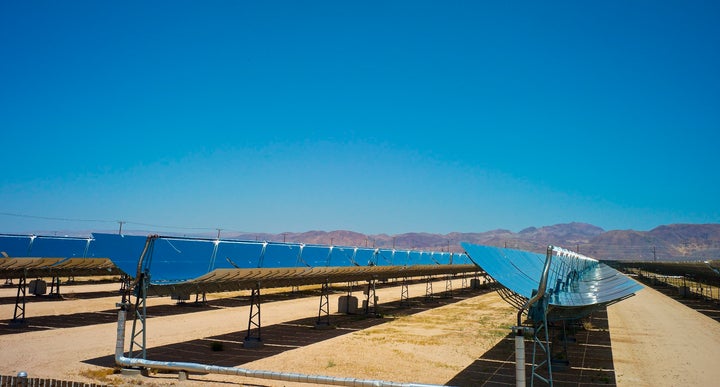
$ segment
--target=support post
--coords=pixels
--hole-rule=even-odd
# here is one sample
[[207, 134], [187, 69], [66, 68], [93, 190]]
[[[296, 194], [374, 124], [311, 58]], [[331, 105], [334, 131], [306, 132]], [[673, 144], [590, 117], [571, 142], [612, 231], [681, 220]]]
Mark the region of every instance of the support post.
[[452, 277], [452, 275], [448, 275], [446, 278], [445, 295], [445, 297], [452, 298], [453, 296]]
[[49, 297], [60, 298], [61, 298], [60, 289], [60, 277], [58, 276], [53, 276], [51, 282], [51, 286], [50, 291], [48, 295]]
[[377, 316], [378, 314], [377, 300], [376, 291], [376, 281], [377, 280], [373, 279], [368, 281], [368, 286], [366, 294], [367, 296], [365, 303], [365, 313], [366, 315], [370, 314], [370, 304], [372, 301], [373, 309], [373, 314]]
[[243, 347], [246, 348], [257, 348], [263, 346], [261, 335], [260, 292], [260, 283], [258, 282], [252, 290], [251, 297], [250, 311], [246, 336], [244, 340]]
[[[539, 283], [538, 288], [520, 309], [517, 314], [517, 329], [523, 330], [522, 325], [522, 314], [526, 310], [530, 319], [536, 322], [536, 326], [533, 333], [534, 342], [533, 353], [533, 361], [531, 381], [531, 386], [536, 378], [543, 380], [551, 386], [553, 385], [552, 375], [551, 356], [549, 347], [550, 345], [547, 329], [547, 310], [548, 300], [545, 296], [546, 292], [548, 276], [552, 260], [553, 250], [553, 246], [548, 246], [547, 250], [546, 259]], [[522, 376], [519, 375], [520, 371], [520, 367], [518, 363], [521, 357], [524, 363], [524, 352], [521, 354], [516, 346], [516, 382], [517, 387], [525, 387], [525, 382], [524, 365], [522, 368]], [[535, 363], [537, 345], [540, 346], [546, 353], [546, 361], [537, 366]], [[536, 369], [541, 365], [547, 363], [548, 375], [548, 379], [544, 378], [536, 373]], [[543, 329], [545, 333], [545, 346], [538, 337], [538, 334]]]
[[432, 279], [431, 275], [426, 278], [426, 288], [425, 299], [426, 301], [430, 301], [434, 299], [433, 288]]
[[148, 283], [146, 275], [142, 273], [139, 278], [136, 290], [136, 300], [134, 310], [134, 316], [130, 346], [129, 351], [129, 357], [133, 359], [133, 351], [137, 345], [139, 354], [136, 358], [147, 359], [146, 346], [146, 328], [147, 306], [147, 295]]
[[27, 325], [27, 322], [25, 318], [26, 296], [26, 274], [25, 271], [19, 279], [16, 298], [14, 311], [13, 318], [10, 323], [10, 327], [22, 327]]
[[330, 316], [329, 297], [330, 287], [327, 281], [321, 285], [322, 286], [318, 316], [315, 327], [318, 329], [326, 329], [331, 327], [330, 320]]
[[[531, 385], [534, 385], [535, 378], [544, 382], [550, 386], [553, 386], [552, 366], [551, 355], [551, 345], [549, 338], [547, 319], [547, 314], [544, 310], [542, 321], [536, 323], [536, 327], [534, 331], [533, 342], [532, 376]], [[545, 358], [542, 362], [536, 362], [536, 356], [538, 347], [544, 352]], [[538, 373], [539, 369], [545, 365], [547, 369], [547, 378]], [[538, 336], [542, 333], [544, 337]]]
[[401, 292], [400, 305], [403, 306], [408, 306], [410, 305], [409, 300], [409, 295], [408, 280], [407, 276], [404, 276], [402, 280], [401, 288]]

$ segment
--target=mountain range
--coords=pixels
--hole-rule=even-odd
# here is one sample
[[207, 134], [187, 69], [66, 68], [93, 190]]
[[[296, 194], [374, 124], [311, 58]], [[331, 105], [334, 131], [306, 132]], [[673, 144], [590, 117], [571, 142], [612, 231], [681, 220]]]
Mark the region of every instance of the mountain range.
[[530, 227], [517, 232], [501, 229], [484, 232], [470, 233], [455, 232], [446, 234], [415, 232], [393, 235], [382, 234], [368, 235], [346, 230], [326, 231], [310, 231], [298, 233], [264, 234], [223, 234], [223, 238], [235, 238], [239, 239], [296, 242], [311, 244], [329, 244], [350, 246], [373, 247], [461, 252], [460, 242], [464, 242], [521, 249], [543, 253], [549, 244], [559, 246], [599, 259], [632, 260], [659, 260], [663, 261], [720, 259], [720, 224], [675, 224], [659, 226], [649, 231], [621, 230], [606, 231], [599, 227], [585, 223], [574, 222], [541, 227]]

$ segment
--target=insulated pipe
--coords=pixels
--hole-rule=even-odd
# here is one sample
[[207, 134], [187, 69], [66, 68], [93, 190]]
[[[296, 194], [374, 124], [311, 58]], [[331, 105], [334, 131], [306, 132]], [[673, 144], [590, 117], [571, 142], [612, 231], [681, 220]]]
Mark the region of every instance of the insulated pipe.
[[515, 356], [516, 366], [515, 368], [516, 372], [516, 387], [526, 387], [525, 362], [524, 333], [522, 327], [515, 327], [515, 350], [516, 358]]
[[135, 281], [132, 286], [136, 285], [139, 280], [140, 276], [144, 273], [143, 267], [145, 257], [148, 251], [151, 244], [155, 240], [160, 237], [156, 234], [148, 236], [144, 247], [137, 265], [137, 272]]
[[549, 270], [551, 265], [553, 250], [554, 250], [553, 246], [548, 246], [547, 251], [546, 260], [540, 280], [538, 289], [536, 294], [527, 301], [524, 306], [521, 307], [517, 315], [517, 325], [515, 328], [515, 351], [516, 373], [516, 387], [526, 387], [525, 368], [524, 332], [522, 325], [522, 314], [525, 309], [528, 309], [545, 295]]
[[278, 372], [232, 367], [227, 367], [184, 362], [168, 362], [156, 361], [124, 357], [124, 345], [126, 312], [121, 304], [118, 314], [117, 338], [115, 352], [115, 361], [117, 365], [125, 367], [141, 367], [177, 371], [232, 375], [264, 379], [280, 380], [294, 382], [359, 387], [441, 387], [436, 385], [409, 383], [401, 383], [378, 380], [371, 380], [328, 376]]
[[535, 303], [545, 295], [546, 288], [548, 275], [549, 270], [552, 259], [553, 250], [553, 246], [548, 246], [545, 264], [540, 280], [538, 289], [536, 294], [526, 302], [524, 306], [520, 309], [517, 315], [517, 326], [521, 326], [522, 321], [521, 318], [522, 313], [525, 309], [529, 309]]

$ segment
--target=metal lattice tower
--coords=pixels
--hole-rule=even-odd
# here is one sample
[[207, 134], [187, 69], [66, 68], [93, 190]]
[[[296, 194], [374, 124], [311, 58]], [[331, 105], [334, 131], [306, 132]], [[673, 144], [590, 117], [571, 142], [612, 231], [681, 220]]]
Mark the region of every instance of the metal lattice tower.
[[[129, 357], [138, 357], [143, 359], [147, 359], [146, 343], [147, 332], [146, 329], [147, 307], [147, 296], [148, 282], [145, 275], [143, 273], [139, 278], [136, 287], [136, 300], [134, 308], [134, 316], [129, 353]], [[133, 356], [135, 347], [138, 347], [139, 356]]]
[[329, 283], [326, 282], [322, 284], [319, 309], [318, 316], [316, 323], [316, 327], [330, 327], [330, 317], [329, 296], [330, 288]]
[[402, 280], [401, 285], [401, 290], [400, 305], [403, 306], [409, 306], [409, 292], [408, 283], [408, 279], [405, 275]]
[[244, 347], [254, 347], [261, 343], [261, 331], [260, 286], [258, 282], [252, 290], [251, 296], [250, 311], [247, 332], [244, 341]]

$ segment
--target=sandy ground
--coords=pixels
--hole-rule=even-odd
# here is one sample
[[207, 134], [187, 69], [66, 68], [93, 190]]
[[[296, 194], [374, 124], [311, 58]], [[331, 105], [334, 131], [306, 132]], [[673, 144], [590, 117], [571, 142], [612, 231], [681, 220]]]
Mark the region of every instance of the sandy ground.
[[720, 384], [720, 368], [717, 364], [720, 354], [720, 323], [650, 288], [646, 287], [635, 296], [607, 308], [617, 384], [621, 386], [715, 386]]
[[[468, 295], [455, 291], [455, 302], [420, 310], [407, 316], [386, 316], [382, 324], [360, 329], [244, 364], [243, 368], [404, 382], [445, 384], [505, 338], [514, 322], [515, 311], [494, 292]], [[622, 386], [696, 386], [715, 385], [720, 378], [720, 368], [713, 365], [720, 354], [720, 323], [709, 318], [647, 287], [634, 297], [607, 308], [617, 385]], [[304, 384], [221, 375], [192, 375], [189, 381], [178, 381], [177, 375], [153, 374], [149, 377], [135, 376], [107, 375], [108, 368], [90, 364], [87, 360], [106, 357], [113, 353], [117, 323], [107, 323], [0, 335], [0, 375], [14, 375], [21, 370], [27, 371], [30, 376], [122, 385], [164, 386], [169, 385], [195, 386], [226, 385], [279, 386], [308, 386]], [[149, 347], [153, 348], [216, 336], [244, 334], [249, 313], [248, 305], [148, 318]], [[318, 315], [318, 296], [262, 303], [262, 327], [286, 323]], [[112, 310], [119, 297], [97, 298], [27, 303], [27, 317]], [[84, 288], [67, 286], [63, 291], [70, 299], [73, 292], [118, 290], [115, 283]], [[400, 287], [378, 289], [380, 303], [400, 299]], [[13, 304], [0, 305], [0, 319], [12, 318]], [[410, 286], [410, 297], [425, 294], [425, 283]], [[153, 298], [149, 304], [174, 304], [170, 299]], [[330, 296], [331, 310], [335, 313], [339, 294]], [[13, 289], [0, 289], [0, 297], [14, 296]], [[445, 281], [434, 283], [435, 290], [445, 289]], [[458, 280], [453, 283], [453, 289], [460, 289]], [[241, 345], [231, 340], [227, 345]]]

